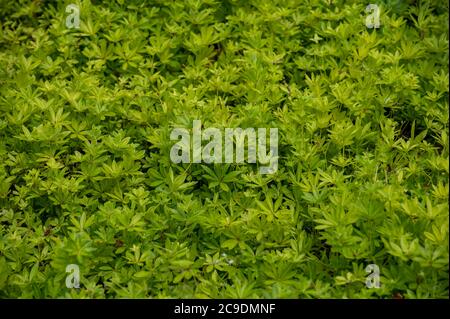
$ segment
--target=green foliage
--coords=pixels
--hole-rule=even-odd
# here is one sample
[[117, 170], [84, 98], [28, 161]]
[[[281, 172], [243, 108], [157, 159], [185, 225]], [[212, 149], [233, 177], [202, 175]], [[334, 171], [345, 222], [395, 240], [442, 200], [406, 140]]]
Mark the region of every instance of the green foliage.
[[[367, 29], [365, 3], [360, 1], [326, 0], [213, 0], [80, 2], [80, 30], [65, 27], [67, 1], [0, 1], [0, 297], [133, 298], [399, 298], [448, 298], [449, 162], [448, 123], [448, 4], [443, 1], [377, 1], [381, 9], [381, 28]], [[280, 130], [278, 171], [272, 175], [259, 175], [256, 164], [173, 164], [170, 160], [170, 130], [175, 127], [191, 128], [193, 119], [201, 119], [206, 127], [276, 127]], [[381, 272], [381, 289], [368, 289], [365, 285], [367, 264], [378, 264]], [[67, 264], [80, 265], [81, 289], [68, 289], [65, 285]]]

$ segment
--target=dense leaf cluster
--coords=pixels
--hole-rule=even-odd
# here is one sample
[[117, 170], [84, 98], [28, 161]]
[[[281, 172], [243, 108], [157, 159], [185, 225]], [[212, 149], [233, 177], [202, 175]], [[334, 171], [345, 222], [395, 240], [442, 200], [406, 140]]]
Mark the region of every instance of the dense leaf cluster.
[[[366, 28], [366, 2], [337, 0], [292, 0], [80, 1], [81, 29], [68, 29], [65, 24], [67, 1], [0, 0], [0, 297], [187, 298], [448, 298], [448, 194], [449, 154], [448, 131], [448, 4], [444, 1], [377, 1], [381, 9], [381, 28]], [[170, 131], [177, 126], [191, 129], [194, 119], [200, 119], [205, 127], [275, 127], [279, 129], [279, 170], [273, 175], [258, 174], [258, 164], [173, 164], [170, 160]], [[81, 289], [65, 288], [66, 265], [79, 264], [81, 272]], [[368, 289], [365, 285], [367, 264], [378, 264], [381, 272], [381, 289]]]

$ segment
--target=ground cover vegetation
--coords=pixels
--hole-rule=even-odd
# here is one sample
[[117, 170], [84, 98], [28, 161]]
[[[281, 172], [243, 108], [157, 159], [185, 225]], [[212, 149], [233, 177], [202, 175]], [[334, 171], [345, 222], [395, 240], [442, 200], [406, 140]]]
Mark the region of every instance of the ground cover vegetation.
[[[79, 1], [80, 28], [66, 27], [66, 7], [73, 2], [36, 0], [0, 1], [0, 298], [441, 298], [448, 298], [448, 192], [449, 154], [448, 131], [448, 3], [444, 1], [372, 1], [380, 7], [380, 28], [366, 27], [366, 1], [294, 0]], [[205, 127], [279, 128], [278, 170], [272, 174], [259, 174], [259, 163], [173, 163], [170, 158], [172, 128], [192, 129], [193, 120], [201, 120]], [[73, 263], [80, 267], [80, 288], [66, 288], [66, 266]], [[380, 288], [366, 288], [366, 266], [375, 263], [380, 269]]]

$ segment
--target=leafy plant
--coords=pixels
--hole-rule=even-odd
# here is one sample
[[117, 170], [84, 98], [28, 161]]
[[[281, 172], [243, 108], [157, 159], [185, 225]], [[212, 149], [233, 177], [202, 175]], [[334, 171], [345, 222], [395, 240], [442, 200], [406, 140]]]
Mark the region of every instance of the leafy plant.
[[[441, 1], [377, 1], [381, 11], [380, 29], [368, 29], [365, 24], [365, 3], [358, 1], [235, 0], [139, 1], [73, 1], [80, 7], [80, 29], [67, 29], [65, 8], [71, 1], [0, 1], [0, 298], [13, 298], [448, 298], [448, 179], [449, 173], [448, 114], [448, 3]], [[177, 127], [191, 129], [194, 118], [211, 127], [276, 127], [279, 131], [279, 168], [273, 175], [259, 175], [258, 164], [173, 164], [170, 159], [170, 129]], [[78, 264], [81, 276], [80, 289], [65, 287], [66, 265]], [[367, 264], [376, 264], [380, 268], [381, 288], [366, 288]]]

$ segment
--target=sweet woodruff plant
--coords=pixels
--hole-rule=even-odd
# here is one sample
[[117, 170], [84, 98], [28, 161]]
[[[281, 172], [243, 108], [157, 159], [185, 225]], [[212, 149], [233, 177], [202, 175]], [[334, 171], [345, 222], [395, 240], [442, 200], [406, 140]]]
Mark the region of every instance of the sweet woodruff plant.
[[[0, 298], [374, 298], [448, 298], [448, 183], [449, 165], [448, 122], [448, 5], [447, 1], [381, 0], [375, 3], [352, 0], [284, 0], [88, 1], [0, 1]], [[172, 161], [170, 153], [179, 138], [170, 139], [174, 128], [191, 134], [194, 121], [201, 120], [202, 130], [217, 128], [225, 144], [225, 129], [266, 130], [266, 155], [278, 164], [269, 175], [259, 170], [269, 164], [256, 161]], [[270, 157], [270, 129], [277, 130], [277, 156]], [[243, 155], [248, 156], [248, 140], [242, 145], [233, 137], [230, 146], [246, 146]]]

